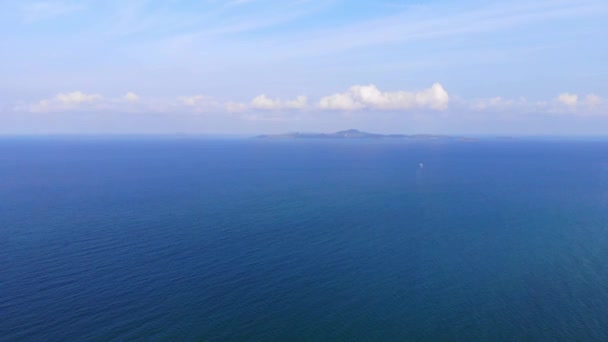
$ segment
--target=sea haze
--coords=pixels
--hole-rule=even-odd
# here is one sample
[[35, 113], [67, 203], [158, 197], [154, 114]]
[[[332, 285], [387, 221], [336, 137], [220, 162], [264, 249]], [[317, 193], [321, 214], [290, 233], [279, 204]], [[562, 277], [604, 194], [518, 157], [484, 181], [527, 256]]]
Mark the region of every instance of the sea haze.
[[608, 341], [608, 142], [483, 140], [473, 142], [358, 140], [343, 141], [239, 139], [229, 140], [153, 139], [2, 138], [0, 142], [0, 341], [126, 340], [391, 341], [403, 340]]

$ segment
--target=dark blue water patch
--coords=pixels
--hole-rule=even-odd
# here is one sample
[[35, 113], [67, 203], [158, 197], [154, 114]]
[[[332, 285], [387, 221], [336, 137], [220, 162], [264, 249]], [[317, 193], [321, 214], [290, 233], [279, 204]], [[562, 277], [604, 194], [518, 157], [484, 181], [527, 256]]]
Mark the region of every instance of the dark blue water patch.
[[453, 143], [417, 143], [366, 141], [290, 141], [154, 139], [46, 139], [2, 139], [0, 150], [0, 339], [61, 341], [70, 340], [385, 340], [606, 340], [608, 336], [608, 248], [608, 142], [540, 141]]

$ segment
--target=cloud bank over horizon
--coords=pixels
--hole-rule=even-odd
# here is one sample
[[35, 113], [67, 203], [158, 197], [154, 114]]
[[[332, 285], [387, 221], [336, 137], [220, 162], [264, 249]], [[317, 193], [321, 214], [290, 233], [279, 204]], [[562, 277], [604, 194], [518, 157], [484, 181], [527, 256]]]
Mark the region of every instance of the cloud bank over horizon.
[[463, 112], [492, 112], [508, 110], [525, 114], [533, 112], [546, 114], [567, 113], [581, 115], [608, 115], [602, 97], [591, 93], [584, 95], [574, 93], [564, 92], [549, 100], [530, 101], [523, 97], [512, 99], [497, 97], [467, 100], [458, 95], [450, 108], [450, 94], [440, 83], [435, 83], [428, 88], [416, 91], [406, 90], [382, 91], [374, 85], [353, 85], [345, 92], [322, 96], [310, 105], [308, 96], [298, 95], [291, 99], [283, 99], [262, 94], [255, 96], [248, 102], [241, 102], [233, 100], [222, 101], [207, 95], [178, 96], [173, 98], [159, 98], [143, 97], [137, 93], [130, 91], [121, 96], [111, 97], [95, 93], [86, 93], [81, 91], [63, 92], [49, 98], [29, 103], [19, 103], [12, 108], [16, 112], [43, 113], [74, 112], [102, 112], [107, 111], [118, 112], [163, 113], [186, 112], [211, 113], [270, 112], [297, 112], [314, 113], [327, 111], [349, 113], [364, 111], [369, 112], [397, 112], [405, 115], [409, 113], [458, 111]]
[[351, 127], [381, 131], [401, 131], [548, 134], [608, 134], [608, 76], [606, 64], [608, 49], [601, 43], [608, 29], [608, 2], [601, 0], [553, 0], [496, 2], [462, 1], [457, 3], [433, 0], [427, 2], [382, 0], [372, 2], [251, 0], [247, 1], [110, 1], [6, 0], [0, 12], [0, 73], [0, 134], [62, 132], [85, 133], [124, 132], [196, 132], [219, 133], [278, 132], [293, 130], [321, 131]]

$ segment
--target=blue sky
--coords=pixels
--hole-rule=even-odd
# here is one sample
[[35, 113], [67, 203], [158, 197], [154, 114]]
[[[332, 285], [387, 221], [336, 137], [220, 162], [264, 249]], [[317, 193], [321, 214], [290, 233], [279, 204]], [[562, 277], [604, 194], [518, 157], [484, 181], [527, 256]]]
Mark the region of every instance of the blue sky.
[[330, 131], [348, 128], [399, 133], [504, 134], [561, 134], [584, 135], [608, 134], [608, 43], [608, 4], [605, 0], [471, 1], [358, 1], [190, 0], [22, 1], [0, 0], [0, 134], [207, 133], [253, 134], [292, 131]]

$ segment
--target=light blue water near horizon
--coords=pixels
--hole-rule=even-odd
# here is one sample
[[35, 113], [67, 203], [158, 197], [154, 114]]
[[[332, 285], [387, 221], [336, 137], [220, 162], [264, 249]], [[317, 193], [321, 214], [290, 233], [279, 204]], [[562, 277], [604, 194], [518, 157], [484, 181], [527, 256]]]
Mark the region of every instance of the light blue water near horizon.
[[608, 337], [608, 141], [500, 141], [411, 143], [379, 141], [267, 141], [247, 139], [81, 139], [67, 137], [34, 139], [0, 138], [0, 341], [124, 340], [346, 340], [376, 341], [395, 340], [434, 341], [442, 340], [601, 341]]

